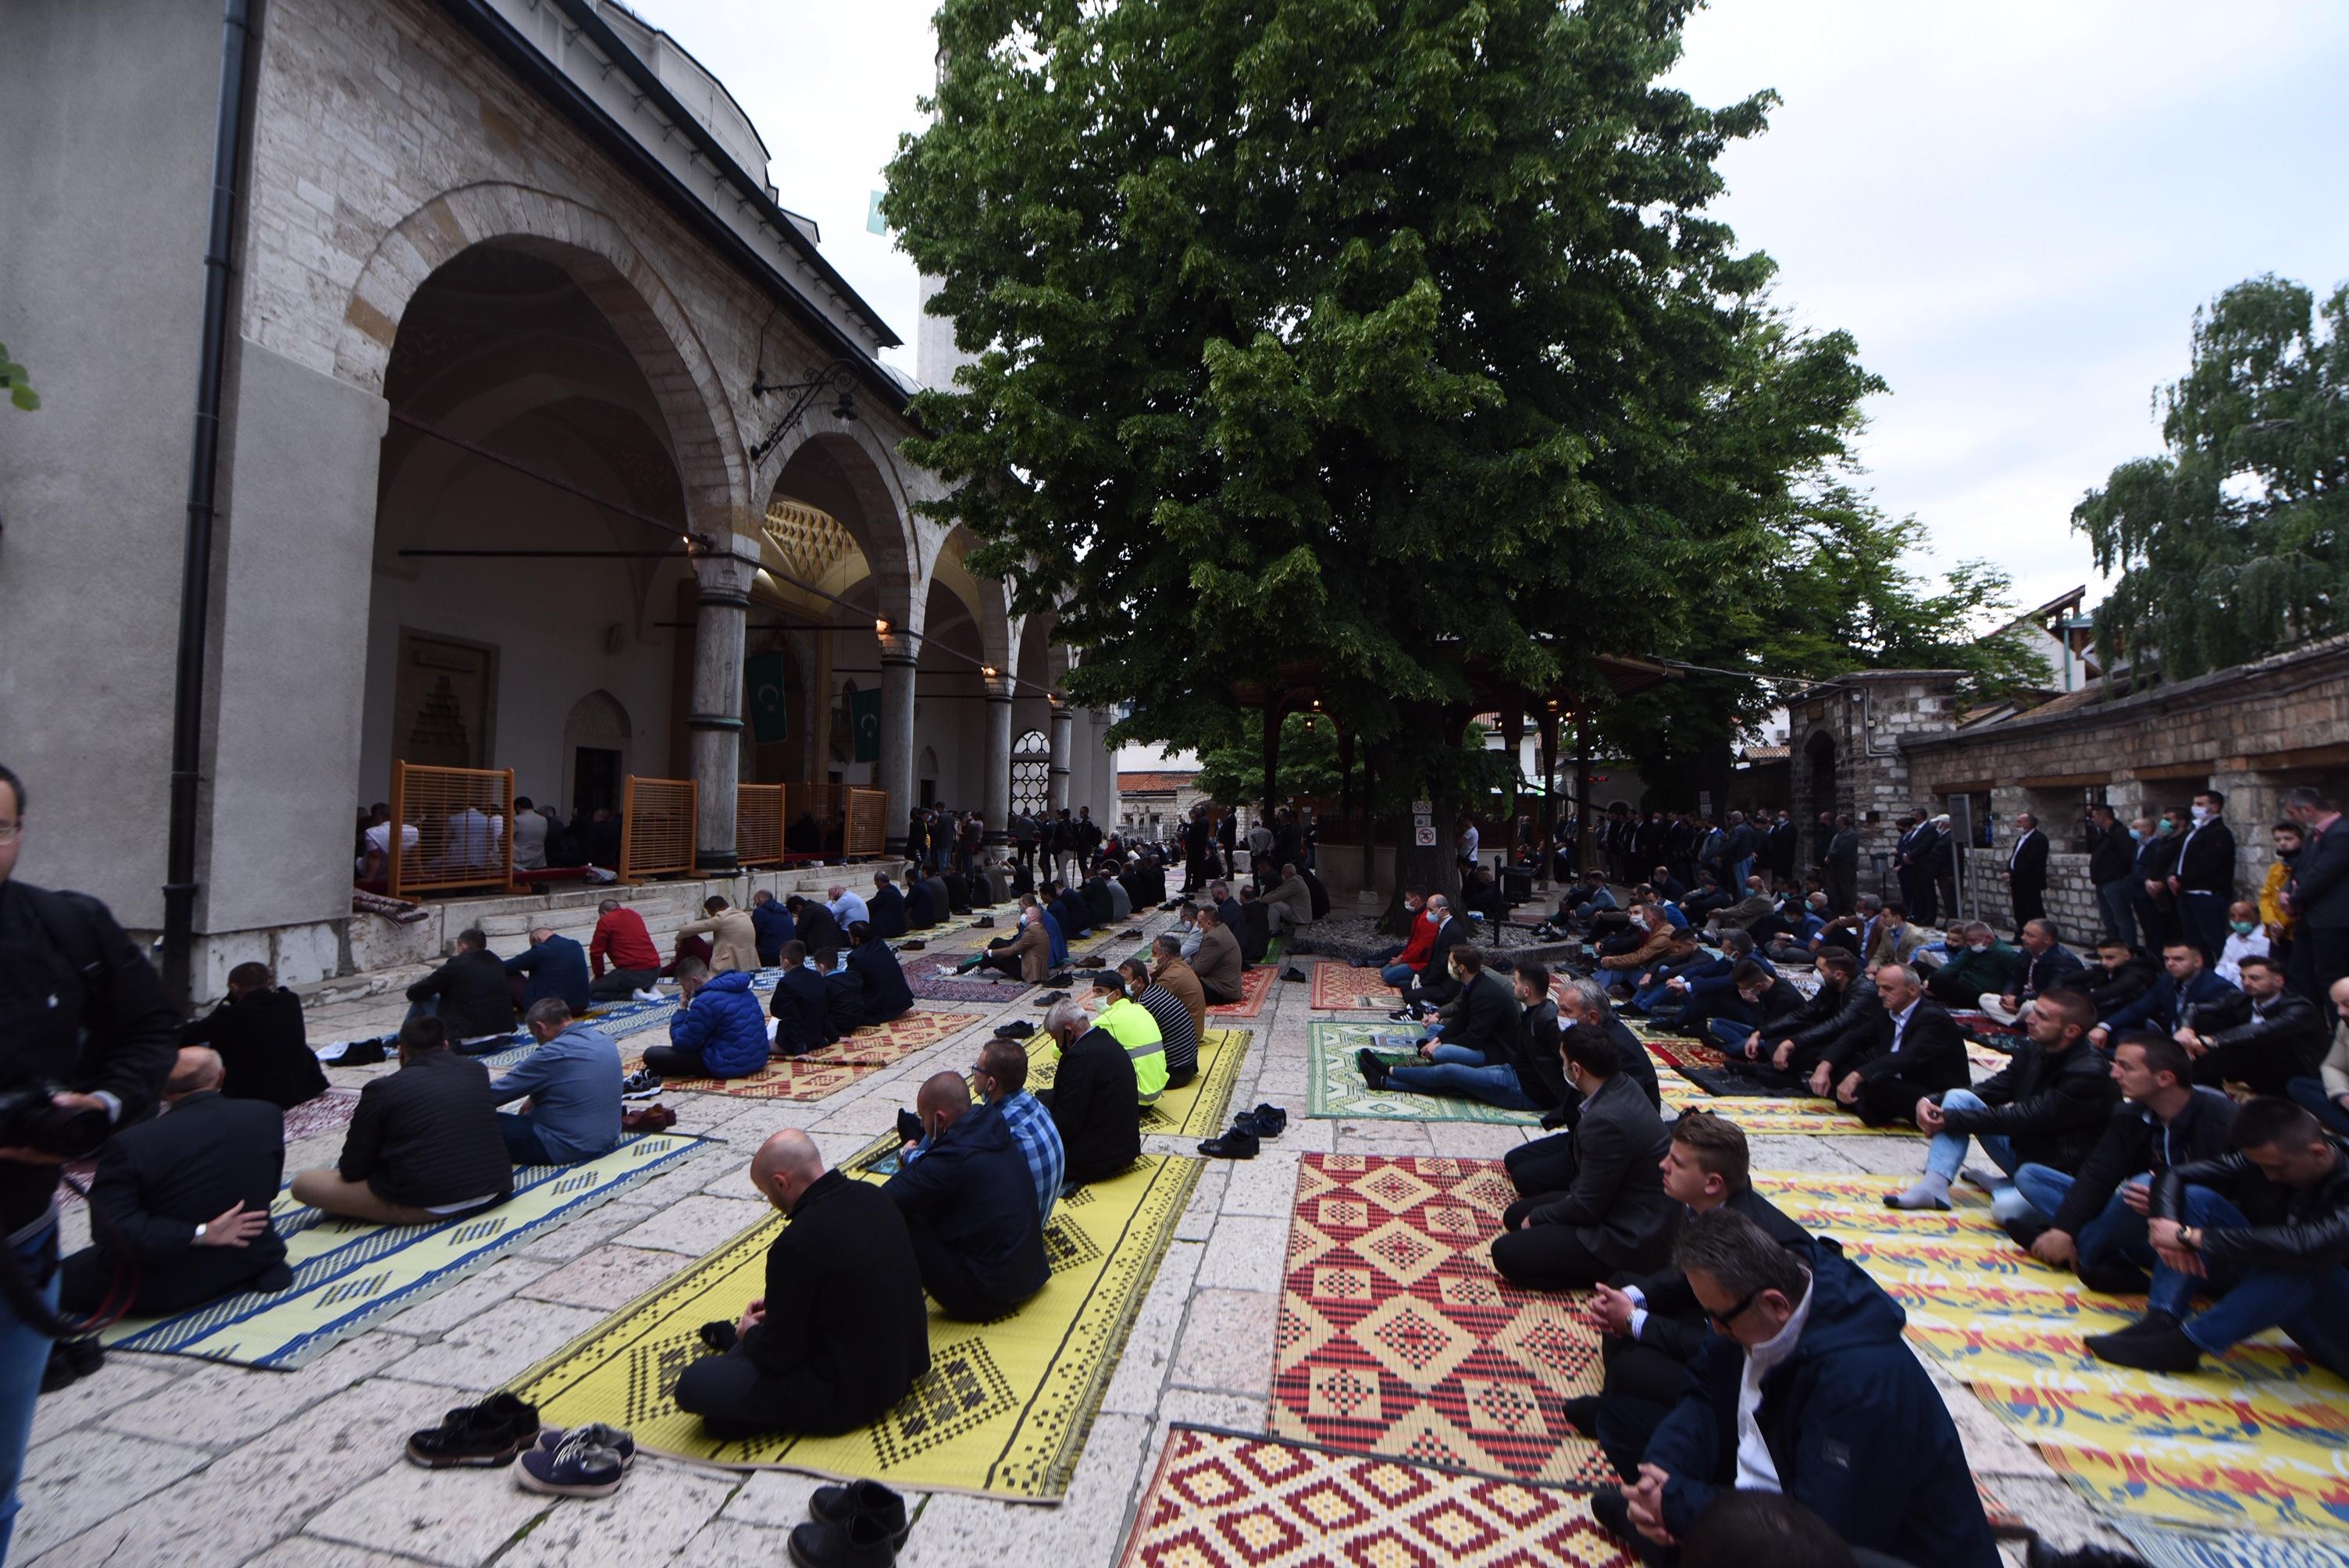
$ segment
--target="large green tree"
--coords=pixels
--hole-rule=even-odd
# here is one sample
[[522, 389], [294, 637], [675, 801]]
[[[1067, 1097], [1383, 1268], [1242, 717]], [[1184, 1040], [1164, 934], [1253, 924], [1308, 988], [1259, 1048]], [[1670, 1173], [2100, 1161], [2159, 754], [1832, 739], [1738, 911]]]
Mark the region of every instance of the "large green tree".
[[2236, 284], [2195, 315], [2189, 368], [2183, 378], [2158, 392], [2166, 453], [2121, 464], [2075, 509], [2072, 522], [2090, 538], [2099, 571], [2121, 573], [2095, 616], [2100, 652], [2108, 665], [2125, 658], [2137, 675], [2150, 662], [2172, 680], [2259, 657], [2302, 639], [2349, 627], [2349, 287], [2337, 288], [2321, 305], [2302, 284], [2267, 275]]
[[1663, 85], [1693, 0], [945, 0], [936, 18], [944, 64], [932, 127], [900, 150], [885, 209], [974, 361], [916, 404], [927, 434], [907, 451], [951, 487], [931, 514], [959, 519], [987, 542], [977, 563], [1015, 577], [1023, 607], [1061, 606], [1058, 635], [1086, 649], [1070, 685], [1082, 702], [1132, 701], [1126, 736], [1211, 745], [1241, 701], [1283, 701], [1283, 680], [1310, 668], [1325, 711], [1361, 746], [1386, 808], [1470, 786], [1460, 735], [1477, 696], [1467, 668], [1532, 689], [1598, 692], [1595, 655], [1671, 650], [1787, 500], [1793, 478], [1837, 455], [1868, 378], [1847, 336], [1789, 331], [1761, 302], [1771, 267], [1706, 215], [1724, 146], [1763, 129], [1769, 94], [1712, 109]]

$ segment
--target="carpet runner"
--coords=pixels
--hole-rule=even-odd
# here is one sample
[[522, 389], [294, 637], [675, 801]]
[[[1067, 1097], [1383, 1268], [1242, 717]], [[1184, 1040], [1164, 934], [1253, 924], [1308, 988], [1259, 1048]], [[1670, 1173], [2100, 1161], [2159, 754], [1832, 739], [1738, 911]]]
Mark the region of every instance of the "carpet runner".
[[1329, 1568], [1449, 1564], [1458, 1568], [1635, 1568], [1636, 1558], [1597, 1526], [1582, 1491], [1461, 1473], [1242, 1434], [1178, 1424], [1171, 1429], [1159, 1465], [1142, 1501], [1120, 1568]]
[[1489, 1263], [1489, 1245], [1516, 1191], [1499, 1161], [1308, 1154], [1301, 1162], [1289, 1233], [1268, 1425], [1273, 1435], [1525, 1482], [1611, 1483], [1614, 1476], [1594, 1444], [1573, 1432], [1562, 1411], [1568, 1398], [1598, 1391], [1602, 1372], [1598, 1338], [1575, 1298], [1519, 1290], [1500, 1279]]
[[[834, 1045], [792, 1057], [774, 1059], [758, 1072], [745, 1077], [721, 1079], [679, 1077], [664, 1079], [663, 1091], [698, 1092], [756, 1099], [821, 1100], [860, 1079], [926, 1049], [980, 1020], [982, 1015], [916, 1010], [890, 1022], [863, 1026]], [[641, 1051], [624, 1056], [624, 1069], [632, 1072], [643, 1065]]]
[[914, 996], [925, 1000], [996, 1003], [1012, 1001], [1026, 994], [1027, 983], [990, 972], [975, 971], [960, 977], [952, 972], [968, 958], [967, 954], [925, 952], [903, 959], [902, 969]]
[[1278, 965], [1270, 960], [1264, 964], [1250, 968], [1244, 973], [1241, 999], [1235, 1003], [1211, 1006], [1208, 1009], [1209, 1018], [1253, 1018], [1261, 1013], [1278, 975]]

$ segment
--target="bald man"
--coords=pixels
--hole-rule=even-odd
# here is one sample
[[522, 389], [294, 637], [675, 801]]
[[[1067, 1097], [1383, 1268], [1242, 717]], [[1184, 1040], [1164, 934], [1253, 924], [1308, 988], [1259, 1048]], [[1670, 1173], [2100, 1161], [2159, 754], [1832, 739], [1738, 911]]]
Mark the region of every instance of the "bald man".
[[[243, 1289], [279, 1291], [291, 1285], [284, 1243], [272, 1227], [269, 1210], [284, 1174], [282, 1112], [267, 1100], [224, 1099], [222, 1058], [207, 1047], [181, 1047], [163, 1089], [164, 1115], [120, 1130], [103, 1147], [90, 1191], [94, 1217], [109, 1222], [128, 1251], [123, 1257], [95, 1244], [64, 1259], [60, 1302], [71, 1313], [88, 1315], [109, 1295], [126, 1262], [136, 1281], [129, 1310], [142, 1315], [178, 1312]], [[97, 1222], [94, 1232], [105, 1239], [110, 1227]]]
[[765, 1295], [749, 1304], [719, 1354], [704, 1356], [685, 1368], [675, 1389], [679, 1408], [700, 1417], [709, 1436], [731, 1439], [774, 1432], [840, 1434], [874, 1422], [903, 1398], [930, 1363], [921, 1277], [905, 1223], [882, 1189], [828, 1170], [806, 1133], [788, 1129], [767, 1139], [751, 1161], [749, 1178], [761, 1195], [790, 1218], [769, 1247]]
[[1026, 1157], [1014, 1138], [999, 1101], [975, 1107], [963, 1075], [946, 1070], [923, 1082], [915, 1105], [924, 1132], [919, 1158], [905, 1162], [883, 1189], [903, 1215], [919, 1266], [921, 1284], [947, 1317], [965, 1321], [988, 1321], [1016, 1309], [1040, 1290], [1050, 1277], [1038, 1198]]

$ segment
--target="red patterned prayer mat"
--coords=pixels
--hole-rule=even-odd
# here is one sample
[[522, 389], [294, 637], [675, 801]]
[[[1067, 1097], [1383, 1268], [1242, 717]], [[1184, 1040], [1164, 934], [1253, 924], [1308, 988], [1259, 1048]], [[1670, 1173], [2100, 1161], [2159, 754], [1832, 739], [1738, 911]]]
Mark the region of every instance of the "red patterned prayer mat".
[[954, 953], [916, 954], [903, 963], [902, 969], [913, 995], [923, 1000], [999, 1003], [1019, 997], [1028, 988], [1024, 982], [987, 971], [973, 971], [966, 977], [952, 973], [968, 956]]
[[1598, 1337], [1581, 1310], [1584, 1298], [1524, 1291], [1504, 1282], [1491, 1267], [1488, 1247], [1516, 1191], [1499, 1161], [1307, 1154], [1301, 1163], [1289, 1233], [1268, 1426], [1275, 1435], [1524, 1481], [1613, 1483], [1613, 1474], [1592, 1443], [1576, 1434], [1562, 1412], [1568, 1398], [1598, 1391], [1601, 1372]]
[[1316, 1009], [1388, 1012], [1398, 1006], [1399, 992], [1381, 982], [1379, 969], [1356, 967], [1342, 960], [1322, 960], [1313, 965], [1309, 1006]]
[[[665, 1081], [667, 1089], [723, 1094], [730, 1097], [808, 1101], [821, 1100], [856, 1080], [936, 1044], [981, 1019], [979, 1015], [916, 1010], [887, 1023], [864, 1026], [835, 1045], [795, 1057], [775, 1059], [757, 1074], [729, 1079], [675, 1078]], [[630, 1072], [642, 1065], [641, 1054], [631, 1053], [623, 1063]]]
[[1723, 1055], [1718, 1049], [1691, 1037], [1664, 1036], [1640, 1036], [1641, 1040], [1651, 1057], [1660, 1064], [1685, 1073], [1684, 1069], [1716, 1070], [1723, 1067]]
[[1178, 1425], [1172, 1428], [1158, 1469], [1141, 1503], [1120, 1568], [1634, 1568], [1637, 1560], [1597, 1525], [1584, 1492], [1438, 1470], [1237, 1433]]
[[1261, 1012], [1277, 976], [1277, 965], [1268, 962], [1247, 970], [1244, 975], [1242, 996], [1237, 1002], [1210, 1006], [1208, 1010], [1210, 1018], [1231, 1018], [1254, 1017]]

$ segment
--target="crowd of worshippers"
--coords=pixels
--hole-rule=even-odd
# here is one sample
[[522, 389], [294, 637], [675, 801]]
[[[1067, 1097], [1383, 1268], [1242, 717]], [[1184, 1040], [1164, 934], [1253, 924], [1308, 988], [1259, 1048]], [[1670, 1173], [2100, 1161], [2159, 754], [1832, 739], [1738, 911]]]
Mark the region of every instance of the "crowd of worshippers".
[[[812, 1140], [797, 1130], [775, 1133], [750, 1163], [752, 1186], [792, 1220], [769, 1248], [762, 1296], [748, 1303], [739, 1321], [708, 1325], [701, 1336], [708, 1350], [680, 1373], [675, 1398], [716, 1438], [742, 1439], [771, 1433], [840, 1434], [874, 1422], [903, 1399], [930, 1365], [929, 1304], [948, 1320], [989, 1323], [1017, 1313], [1046, 1285], [1051, 1273], [1045, 1236], [1057, 1205], [1078, 1188], [1123, 1173], [1140, 1157], [1142, 1119], [1163, 1093], [1194, 1077], [1205, 1004], [1166, 985], [1167, 971], [1136, 959], [1097, 976], [1088, 995], [1052, 1003], [1032, 1039], [1013, 1025], [980, 1047], [967, 1072], [941, 1071], [924, 1080], [898, 1124], [899, 1142], [879, 1183], [825, 1168]], [[1030, 1088], [1031, 1048], [1051, 1061], [1050, 1088]], [[1160, 961], [1184, 972], [1161, 945]]]

